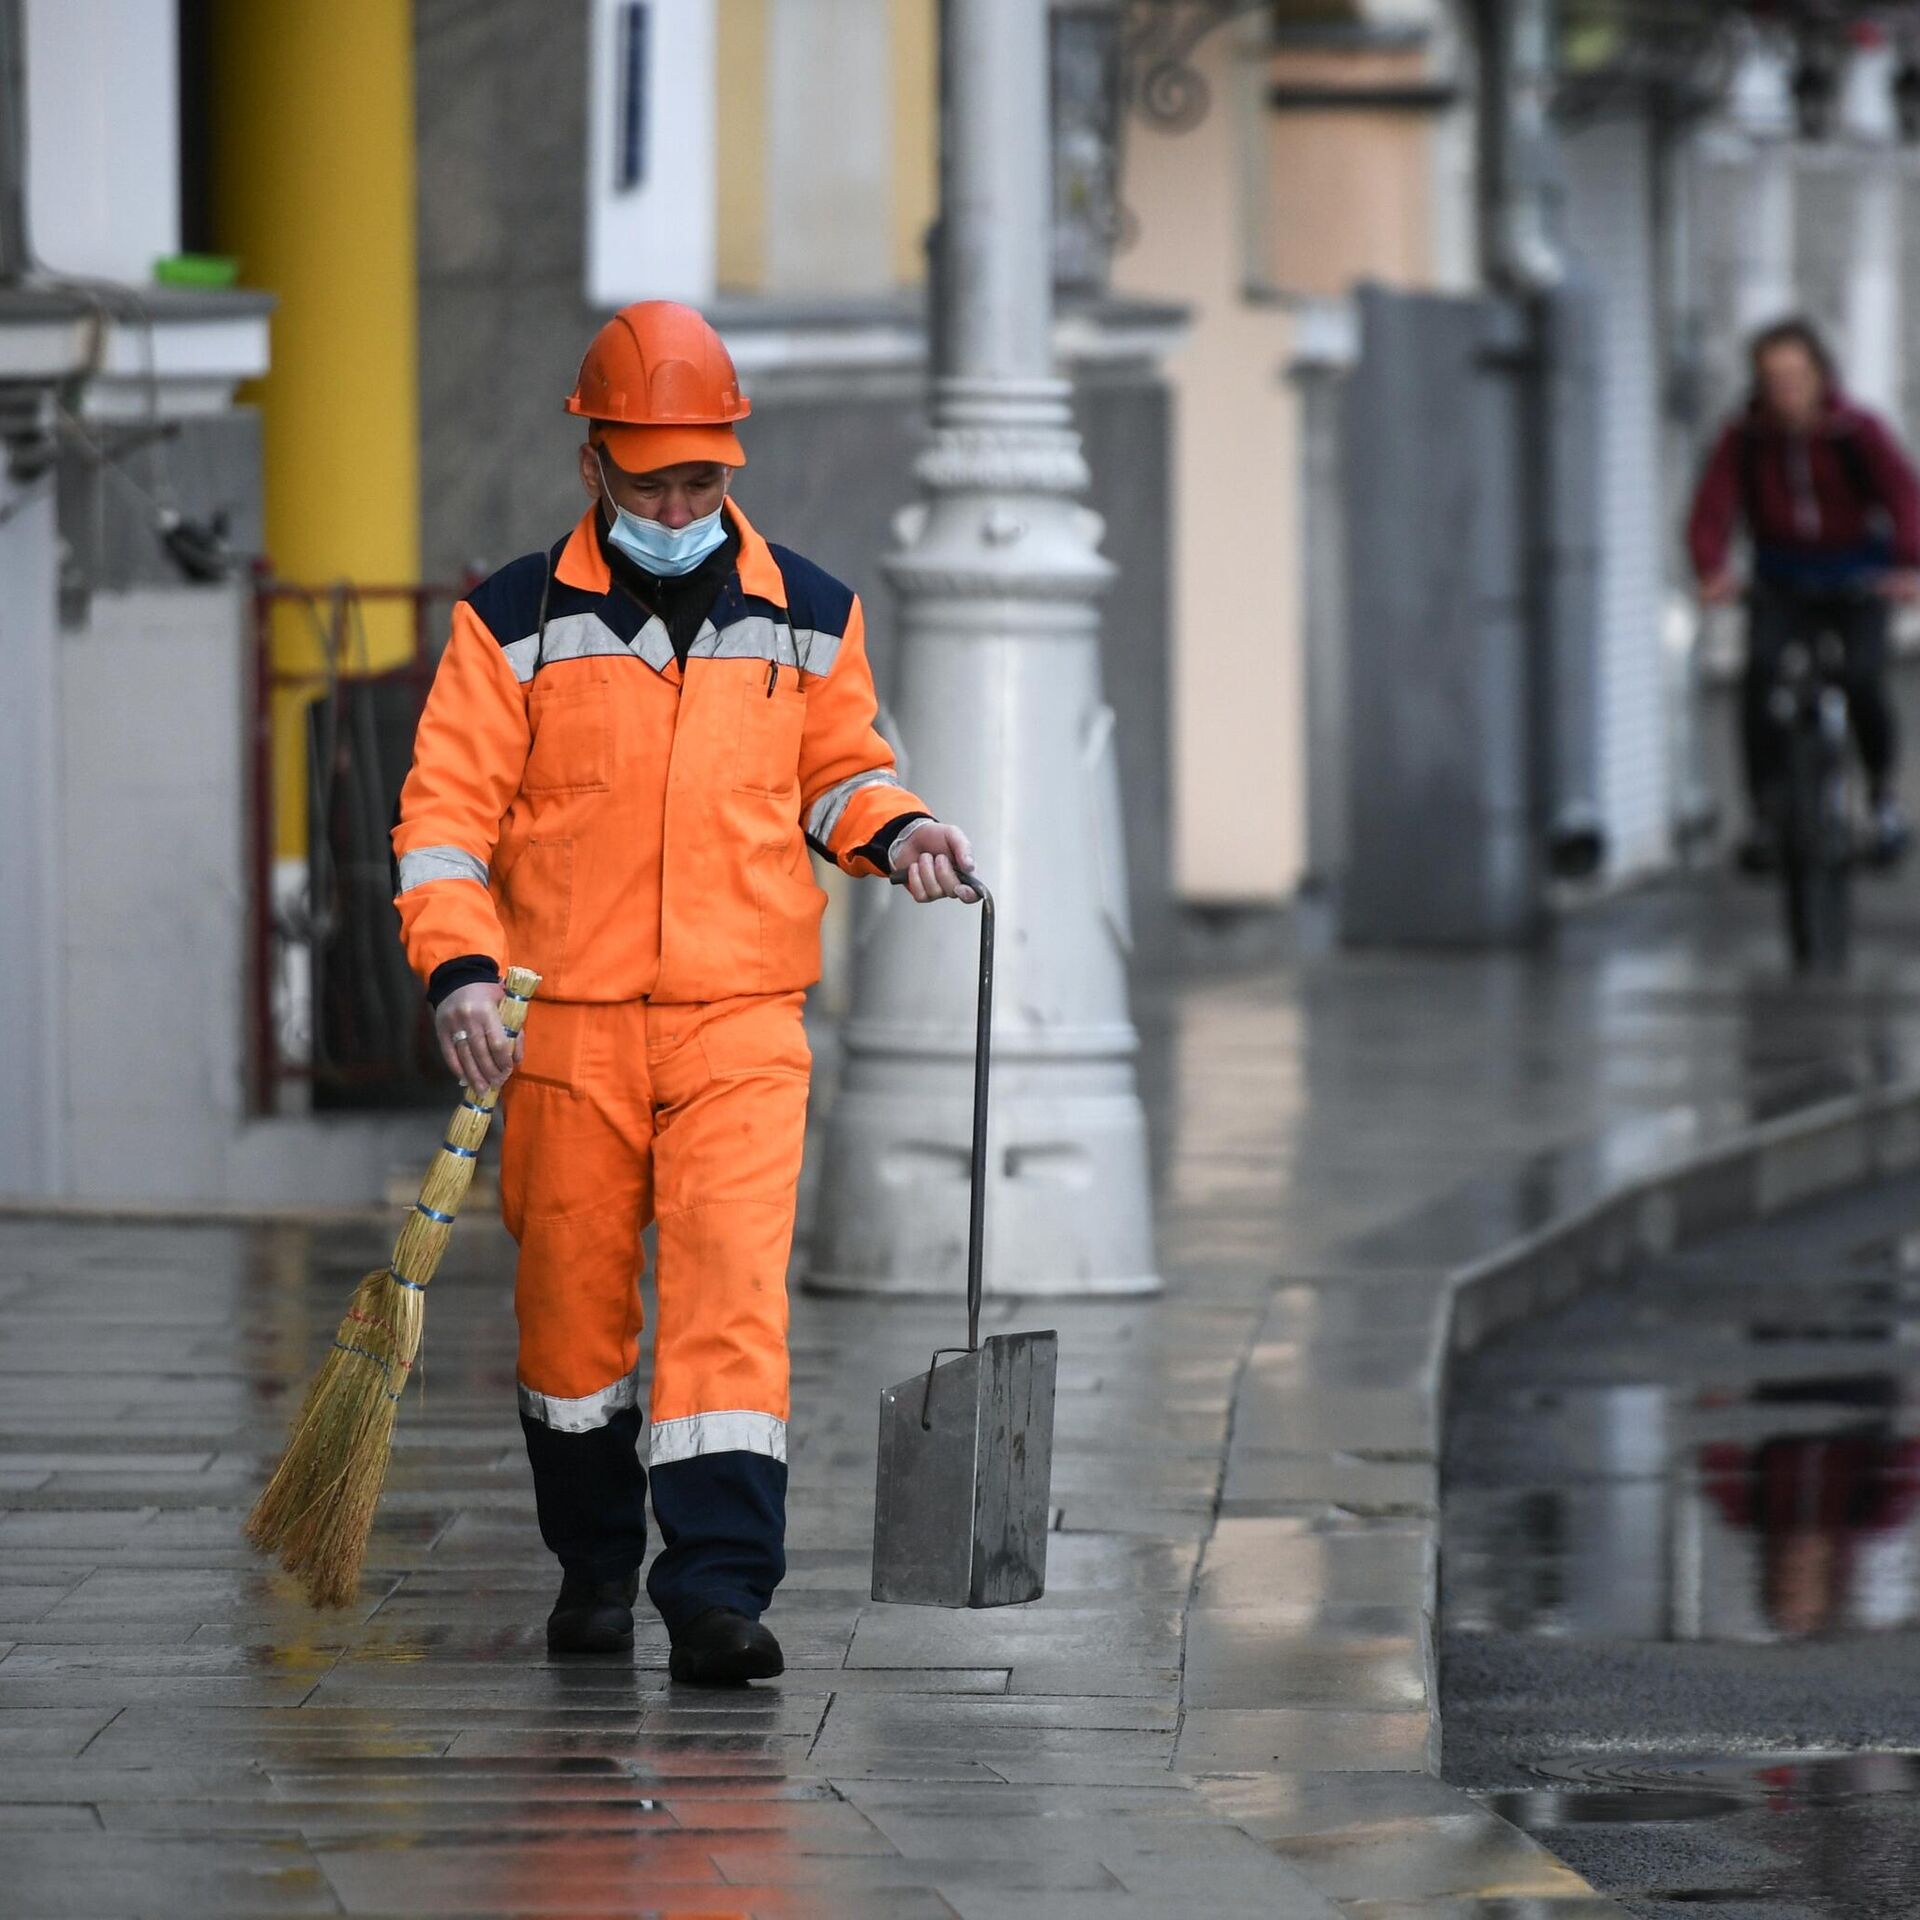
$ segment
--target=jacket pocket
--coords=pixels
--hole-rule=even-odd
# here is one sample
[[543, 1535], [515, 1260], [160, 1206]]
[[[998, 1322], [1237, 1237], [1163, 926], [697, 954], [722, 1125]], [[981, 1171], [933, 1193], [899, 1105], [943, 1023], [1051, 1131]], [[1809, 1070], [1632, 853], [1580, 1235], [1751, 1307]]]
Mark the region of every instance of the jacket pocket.
[[747, 863], [758, 921], [762, 992], [797, 986], [819, 977], [819, 929], [828, 898], [814, 878], [804, 842], [796, 829], [788, 840], [756, 848]]
[[523, 1040], [523, 1056], [510, 1082], [538, 1083], [573, 1093], [579, 1090], [580, 1079], [579, 1064], [586, 1020], [594, 1010], [579, 1004], [537, 1000], [527, 1019]]
[[753, 663], [757, 670], [742, 674], [741, 718], [734, 784], [737, 790], [778, 796], [793, 795], [797, 812], [800, 752], [808, 703], [792, 667], [780, 667], [778, 683], [768, 692], [765, 668]]
[[532, 968], [543, 976], [542, 991], [552, 996], [564, 973], [570, 930], [574, 864], [574, 841], [569, 838], [529, 841], [521, 854], [499, 876], [499, 893], [508, 964]]
[[723, 1081], [773, 1076], [805, 1082], [810, 1078], [812, 1058], [803, 1023], [804, 992], [796, 991], [741, 998], [712, 1004], [697, 1033], [710, 1078]]
[[531, 744], [521, 786], [527, 794], [606, 791], [610, 788], [612, 755], [610, 688], [599, 662], [564, 665], [559, 676], [543, 686], [538, 679], [530, 706]]

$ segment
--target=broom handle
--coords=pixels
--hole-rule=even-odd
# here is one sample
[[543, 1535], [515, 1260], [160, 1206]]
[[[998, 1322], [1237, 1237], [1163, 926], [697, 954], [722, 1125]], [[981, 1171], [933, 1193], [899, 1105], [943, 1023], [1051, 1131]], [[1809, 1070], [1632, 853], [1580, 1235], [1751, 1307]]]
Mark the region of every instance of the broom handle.
[[[505, 975], [503, 1000], [499, 1003], [499, 1018], [508, 1035], [517, 1037], [523, 1030], [531, 1003], [543, 976], [528, 969], [509, 967]], [[460, 1113], [482, 1108], [489, 1117], [496, 1104], [501, 1088], [486, 1089], [476, 1101], [471, 1088], [463, 1085], [463, 1102], [453, 1124], [458, 1125]], [[479, 1133], [483, 1138], [487, 1127], [483, 1121]]]
[[[477, 1094], [472, 1087], [462, 1086], [462, 1099], [450, 1120], [440, 1148], [427, 1171], [417, 1199], [398, 1236], [389, 1270], [395, 1280], [406, 1286], [423, 1289], [431, 1279], [470, 1181], [498, 1100], [499, 1088], [489, 1088]], [[509, 1035], [519, 1035], [542, 976], [525, 968], [508, 968], [498, 1014]]]

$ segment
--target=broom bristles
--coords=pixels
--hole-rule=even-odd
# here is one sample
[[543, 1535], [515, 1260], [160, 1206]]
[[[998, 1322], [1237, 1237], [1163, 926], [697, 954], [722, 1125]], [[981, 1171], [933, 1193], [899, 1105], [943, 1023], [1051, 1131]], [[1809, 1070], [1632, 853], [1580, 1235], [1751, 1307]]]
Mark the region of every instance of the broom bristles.
[[[374, 1516], [387, 1477], [396, 1409], [419, 1350], [426, 1288], [441, 1261], [497, 1101], [496, 1090], [477, 1097], [467, 1090], [398, 1237], [390, 1264], [362, 1278], [329, 1353], [308, 1390], [283, 1459], [246, 1520], [246, 1536], [303, 1583], [310, 1601], [317, 1606], [346, 1606], [354, 1599]], [[528, 969], [508, 969], [500, 1017], [510, 1032], [519, 1033], [540, 977]]]
[[354, 1598], [375, 1510], [386, 1479], [397, 1403], [418, 1351], [424, 1295], [383, 1269], [363, 1277], [328, 1355], [308, 1391], [281, 1464], [248, 1517], [247, 1536], [302, 1582], [313, 1605], [345, 1606]]

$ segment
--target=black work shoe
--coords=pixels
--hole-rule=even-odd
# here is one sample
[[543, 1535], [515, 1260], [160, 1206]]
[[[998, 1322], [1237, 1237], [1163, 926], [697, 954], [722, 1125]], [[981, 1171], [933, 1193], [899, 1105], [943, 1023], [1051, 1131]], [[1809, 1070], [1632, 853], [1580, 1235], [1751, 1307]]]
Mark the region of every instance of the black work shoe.
[[570, 1571], [563, 1576], [560, 1592], [547, 1622], [547, 1643], [550, 1654], [604, 1654], [631, 1650], [634, 1639], [633, 1605], [638, 1591], [638, 1572], [617, 1580], [599, 1581]]
[[674, 1682], [717, 1687], [740, 1686], [752, 1680], [775, 1677], [784, 1671], [784, 1660], [778, 1641], [763, 1625], [731, 1608], [715, 1606], [673, 1635], [669, 1671]]

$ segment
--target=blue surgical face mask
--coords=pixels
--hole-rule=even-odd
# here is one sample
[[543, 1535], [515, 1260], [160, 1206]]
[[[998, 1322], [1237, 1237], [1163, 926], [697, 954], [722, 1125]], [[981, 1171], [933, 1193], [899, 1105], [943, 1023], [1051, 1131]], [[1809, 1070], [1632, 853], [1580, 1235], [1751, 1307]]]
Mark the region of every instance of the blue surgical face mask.
[[602, 462], [600, 468], [607, 501], [615, 516], [606, 536], [612, 544], [641, 568], [659, 577], [680, 577], [691, 572], [723, 543], [726, 536], [722, 507], [675, 530], [626, 510], [613, 500]]

